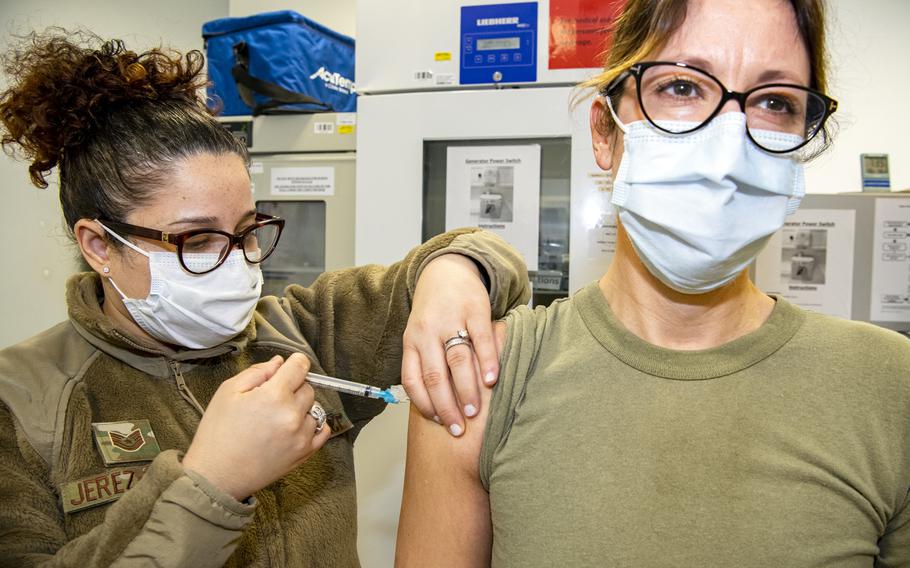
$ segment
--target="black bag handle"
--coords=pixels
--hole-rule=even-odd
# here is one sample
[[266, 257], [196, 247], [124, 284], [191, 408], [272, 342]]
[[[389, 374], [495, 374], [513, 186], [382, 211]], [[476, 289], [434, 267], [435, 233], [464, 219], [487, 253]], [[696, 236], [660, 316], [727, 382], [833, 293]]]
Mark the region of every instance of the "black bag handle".
[[[243, 102], [252, 109], [253, 115], [285, 112], [305, 112], [334, 111], [331, 105], [302, 93], [289, 90], [275, 83], [269, 82], [250, 75], [248, 68], [249, 62], [249, 49], [246, 42], [240, 42], [232, 46], [236, 64], [232, 67], [231, 73], [237, 85], [238, 92]], [[306, 104], [315, 107], [312, 111], [293, 111], [286, 108], [283, 112], [279, 107], [290, 104]], [[255, 103], [254, 92], [269, 98], [267, 102], [259, 104]]]

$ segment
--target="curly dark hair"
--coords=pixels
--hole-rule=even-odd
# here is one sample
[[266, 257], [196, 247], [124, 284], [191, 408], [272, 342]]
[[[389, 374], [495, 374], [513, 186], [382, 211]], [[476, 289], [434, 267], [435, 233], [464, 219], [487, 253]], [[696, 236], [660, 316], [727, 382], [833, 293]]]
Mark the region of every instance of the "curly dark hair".
[[12, 156], [20, 155], [30, 160], [29, 173], [34, 186], [47, 188], [49, 172], [59, 166], [60, 199], [69, 229], [81, 218], [103, 218], [122, 221], [129, 212], [149, 199], [154, 191], [161, 189], [175, 161], [198, 153], [235, 154], [247, 160], [246, 150], [211, 114], [200, 94], [206, 83], [203, 54], [196, 50], [183, 54], [160, 47], [137, 54], [127, 49], [121, 40], [105, 40], [87, 31], [69, 32], [58, 27], [20, 37], [1, 60], [10, 85], [0, 96], [0, 119], [3, 149]]

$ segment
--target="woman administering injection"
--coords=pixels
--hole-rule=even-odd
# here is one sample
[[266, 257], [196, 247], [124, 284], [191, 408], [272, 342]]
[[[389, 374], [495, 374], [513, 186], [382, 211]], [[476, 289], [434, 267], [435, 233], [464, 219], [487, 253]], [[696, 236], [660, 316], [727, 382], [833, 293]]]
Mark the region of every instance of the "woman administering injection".
[[[284, 220], [256, 213], [250, 193], [246, 150], [208, 112], [197, 94], [203, 82], [201, 53], [131, 52], [120, 43], [83, 35], [53, 34], [28, 38], [8, 53], [5, 62], [10, 87], [0, 95], [3, 144], [29, 158], [32, 182], [44, 188], [56, 167], [65, 220], [90, 271], [71, 278], [67, 286], [69, 320], [0, 353], [0, 549], [0, 565], [99, 566], [149, 564], [173, 566], [357, 566], [355, 494], [352, 447], [358, 431], [385, 407], [383, 402], [312, 389], [304, 380], [309, 370], [386, 387], [398, 382], [403, 348], [419, 359], [426, 375], [448, 377], [441, 344], [461, 328], [471, 333], [484, 375], [498, 372], [490, 320], [527, 299], [527, 274], [517, 254], [496, 236], [471, 230], [448, 232], [411, 251], [403, 261], [389, 267], [369, 266], [324, 274], [309, 288], [290, 286], [284, 298], [260, 297], [260, 268], [279, 239]], [[472, 359], [450, 369], [462, 384], [474, 384], [475, 363]], [[479, 394], [465, 394], [461, 402], [479, 409]], [[441, 416], [449, 424], [458, 424], [462, 417]]]

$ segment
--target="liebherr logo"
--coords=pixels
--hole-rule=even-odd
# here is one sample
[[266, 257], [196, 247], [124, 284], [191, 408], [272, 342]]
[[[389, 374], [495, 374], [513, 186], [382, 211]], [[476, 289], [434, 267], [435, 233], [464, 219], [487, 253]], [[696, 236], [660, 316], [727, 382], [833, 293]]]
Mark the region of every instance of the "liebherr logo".
[[318, 78], [322, 80], [328, 88], [339, 91], [346, 94], [355, 92], [355, 85], [353, 81], [336, 72], [331, 72], [323, 66], [309, 77], [311, 80]]
[[518, 17], [502, 17], [498, 18], [484, 18], [476, 20], [476, 25], [480, 27], [481, 26], [512, 25], [519, 24], [520, 21]]

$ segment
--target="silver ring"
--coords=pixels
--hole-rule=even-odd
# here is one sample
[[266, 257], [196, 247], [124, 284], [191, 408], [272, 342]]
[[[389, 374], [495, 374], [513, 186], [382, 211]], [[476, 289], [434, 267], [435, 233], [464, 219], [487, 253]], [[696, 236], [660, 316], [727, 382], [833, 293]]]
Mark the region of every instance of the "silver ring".
[[469, 335], [467, 329], [461, 329], [457, 331], [455, 336], [450, 338], [445, 341], [444, 346], [446, 352], [451, 348], [457, 345], [466, 345], [470, 347], [471, 343]]
[[308, 414], [313, 417], [316, 421], [317, 425], [315, 431], [317, 434], [321, 431], [327, 419], [326, 413], [322, 406], [318, 402], [314, 402], [313, 406], [309, 409]]

